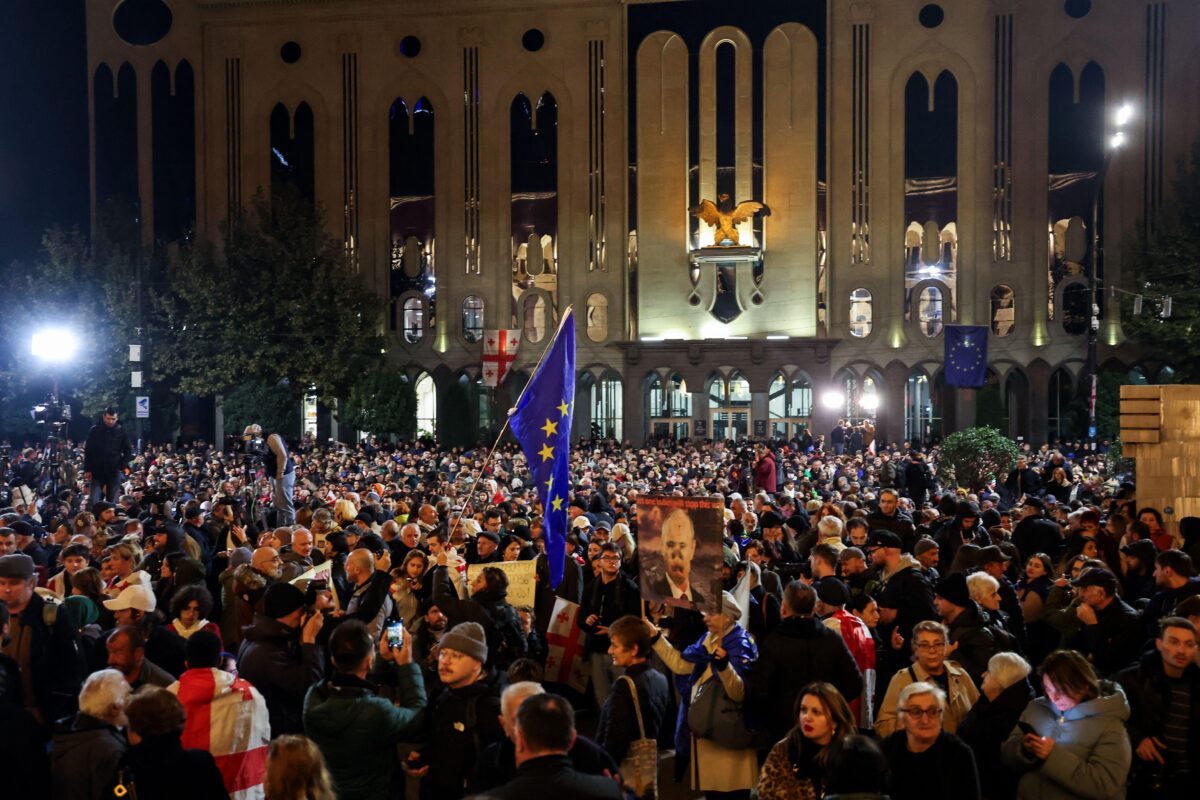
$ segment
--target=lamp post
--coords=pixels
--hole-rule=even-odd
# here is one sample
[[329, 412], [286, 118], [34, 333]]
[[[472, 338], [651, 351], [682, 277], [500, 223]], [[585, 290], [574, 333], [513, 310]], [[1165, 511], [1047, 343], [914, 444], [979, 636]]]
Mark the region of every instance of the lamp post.
[[1097, 438], [1096, 407], [1098, 384], [1098, 335], [1100, 323], [1098, 259], [1100, 254], [1100, 202], [1106, 175], [1114, 155], [1125, 143], [1126, 136], [1124, 128], [1133, 119], [1133, 106], [1124, 102], [1113, 114], [1111, 130], [1106, 131], [1102, 162], [1094, 183], [1091, 223], [1092, 238], [1088, 269], [1089, 299], [1090, 309], [1087, 344], [1087, 367], [1089, 379], [1088, 420], [1088, 450], [1095, 451]]

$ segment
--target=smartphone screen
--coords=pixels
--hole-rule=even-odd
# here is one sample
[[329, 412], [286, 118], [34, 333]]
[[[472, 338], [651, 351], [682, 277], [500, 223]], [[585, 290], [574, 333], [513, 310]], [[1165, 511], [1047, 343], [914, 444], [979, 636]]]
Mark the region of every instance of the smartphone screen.
[[392, 649], [399, 649], [403, 644], [403, 637], [404, 629], [402, 623], [395, 623], [387, 627], [386, 632], [389, 647]]

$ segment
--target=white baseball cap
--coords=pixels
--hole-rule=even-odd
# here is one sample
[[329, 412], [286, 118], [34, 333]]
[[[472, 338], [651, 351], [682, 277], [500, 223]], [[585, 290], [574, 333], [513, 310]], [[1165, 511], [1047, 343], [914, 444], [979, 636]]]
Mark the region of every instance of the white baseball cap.
[[116, 598], [104, 601], [104, 606], [111, 611], [116, 611], [128, 609], [136, 609], [146, 613], [154, 612], [157, 604], [155, 594], [148, 586], [140, 585], [131, 585], [122, 590]]

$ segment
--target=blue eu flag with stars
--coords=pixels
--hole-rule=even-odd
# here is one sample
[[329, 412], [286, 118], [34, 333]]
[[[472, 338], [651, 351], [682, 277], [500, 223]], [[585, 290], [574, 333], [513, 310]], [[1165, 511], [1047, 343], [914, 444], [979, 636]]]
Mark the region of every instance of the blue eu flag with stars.
[[989, 330], [987, 326], [949, 325], [944, 328], [944, 339], [945, 381], [947, 385], [970, 388], [978, 388], [983, 386], [986, 380], [988, 364], [987, 350]]
[[568, 529], [570, 438], [575, 386], [575, 329], [572, 311], [568, 306], [557, 332], [509, 419], [509, 423], [524, 453], [542, 505], [545, 543], [552, 587], [557, 588], [564, 574], [566, 536]]

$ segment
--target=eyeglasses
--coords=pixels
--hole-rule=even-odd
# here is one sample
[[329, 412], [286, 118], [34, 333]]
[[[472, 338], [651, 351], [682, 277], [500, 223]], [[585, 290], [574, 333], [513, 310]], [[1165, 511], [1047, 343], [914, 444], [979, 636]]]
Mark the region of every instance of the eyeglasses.
[[600, 560], [605, 561], [614, 562], [618, 562], [621, 560], [620, 556], [611, 554], [600, 556]]
[[920, 642], [916, 644], [917, 650], [934, 651], [946, 648], [946, 642], [942, 641], [933, 643], [925, 642]]
[[919, 719], [923, 716], [933, 720], [939, 719], [942, 715], [942, 709], [937, 706], [928, 708], [910, 707], [901, 709], [902, 713], [914, 719]]

